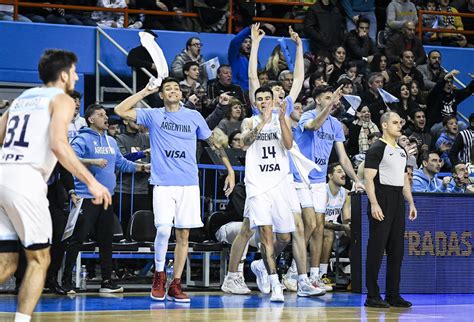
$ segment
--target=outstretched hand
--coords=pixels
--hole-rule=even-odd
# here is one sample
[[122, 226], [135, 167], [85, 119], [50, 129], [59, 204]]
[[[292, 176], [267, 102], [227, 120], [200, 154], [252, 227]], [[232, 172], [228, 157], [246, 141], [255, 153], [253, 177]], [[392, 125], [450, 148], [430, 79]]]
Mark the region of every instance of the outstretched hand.
[[302, 43], [301, 39], [298, 34], [298, 33], [293, 30], [291, 26], [289, 26], [289, 31], [290, 37], [297, 45], [301, 45]]
[[260, 23], [256, 23], [251, 26], [251, 38], [252, 42], [260, 42], [265, 35], [265, 32], [261, 29], [260, 28]]

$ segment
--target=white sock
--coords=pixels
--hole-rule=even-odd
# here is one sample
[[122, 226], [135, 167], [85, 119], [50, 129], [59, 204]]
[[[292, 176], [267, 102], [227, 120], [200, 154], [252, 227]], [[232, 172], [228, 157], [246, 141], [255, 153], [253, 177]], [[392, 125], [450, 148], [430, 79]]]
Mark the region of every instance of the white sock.
[[298, 282], [301, 283], [307, 280], [307, 278], [308, 278], [306, 274], [302, 274], [298, 275]]
[[270, 284], [273, 288], [273, 286], [278, 284], [280, 283], [279, 281], [278, 274], [272, 274], [270, 275], [269, 276]]
[[154, 244], [155, 250], [154, 256], [155, 264], [155, 272], [163, 272], [165, 264], [166, 259], [166, 255], [168, 247], [168, 243], [171, 232], [172, 226], [157, 226], [157, 232], [155, 238]]
[[290, 268], [290, 270], [293, 272], [297, 272], [297, 267], [296, 262], [293, 258]]
[[241, 274], [238, 272], [228, 272], [228, 277], [231, 278], [236, 278]]
[[24, 314], [17, 312], [16, 311], [15, 318], [14, 322], [30, 322], [31, 320], [31, 316], [29, 315]]
[[320, 277], [321, 277], [326, 274], [327, 274], [328, 266], [328, 264], [322, 264], [321, 262], [320, 267]]
[[310, 267], [310, 276], [313, 277], [319, 277], [319, 267]]
[[244, 263], [239, 263], [237, 270], [239, 272], [243, 272], [244, 267]]

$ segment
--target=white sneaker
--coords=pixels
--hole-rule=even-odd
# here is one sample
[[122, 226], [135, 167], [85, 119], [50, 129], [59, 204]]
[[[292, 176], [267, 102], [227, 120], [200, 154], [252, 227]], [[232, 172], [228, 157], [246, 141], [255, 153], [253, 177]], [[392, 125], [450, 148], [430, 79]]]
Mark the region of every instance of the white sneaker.
[[260, 291], [265, 294], [269, 294], [271, 290], [269, 278], [268, 274], [265, 268], [264, 270], [259, 269], [259, 261], [253, 261], [251, 264], [251, 269], [254, 274], [256, 278], [257, 285]]
[[288, 269], [287, 273], [282, 276], [282, 281], [287, 290], [293, 292], [297, 292], [298, 280], [298, 274], [295, 272], [291, 271], [291, 269]]
[[332, 286], [326, 284], [321, 280], [319, 276], [316, 277], [312, 276], [311, 275], [310, 280], [311, 284], [315, 287], [324, 289], [327, 292], [329, 292], [333, 290]]
[[309, 280], [310, 279], [306, 279], [302, 282], [298, 282], [298, 286], [297, 295], [301, 297], [316, 296], [321, 296], [327, 293], [325, 289], [313, 286]]
[[279, 283], [278, 283], [271, 288], [271, 296], [270, 301], [273, 302], [284, 302], [283, 288], [281, 284]]
[[237, 278], [233, 278], [228, 275], [226, 275], [225, 279], [222, 286], [221, 285], [221, 290], [228, 293], [235, 294], [243, 295], [248, 294], [252, 291], [246, 286], [242, 276], [239, 275]]

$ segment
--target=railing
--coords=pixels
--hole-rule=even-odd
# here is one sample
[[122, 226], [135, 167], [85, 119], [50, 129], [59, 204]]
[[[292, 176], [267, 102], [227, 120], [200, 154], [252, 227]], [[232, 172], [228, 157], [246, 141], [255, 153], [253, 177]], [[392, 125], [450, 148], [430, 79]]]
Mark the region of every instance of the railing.
[[418, 10], [418, 35], [421, 41], [424, 32], [433, 32], [452, 33], [468, 35], [474, 35], [474, 30], [461, 30], [441, 28], [433, 28], [423, 27], [423, 15], [431, 15], [454, 16], [467, 17], [474, 18], [474, 13], [457, 13], [440, 11], [436, 11]]

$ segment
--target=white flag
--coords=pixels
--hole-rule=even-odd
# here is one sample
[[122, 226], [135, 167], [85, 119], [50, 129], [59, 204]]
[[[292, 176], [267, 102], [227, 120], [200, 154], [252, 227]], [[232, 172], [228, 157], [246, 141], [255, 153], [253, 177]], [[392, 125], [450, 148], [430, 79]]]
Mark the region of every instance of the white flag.
[[154, 39], [153, 35], [152, 35], [147, 32], [139, 32], [140, 40], [143, 47], [147, 50], [151, 57], [156, 68], [157, 72], [157, 80], [154, 81], [154, 85], [161, 86], [161, 81], [169, 75], [168, 65], [165, 57], [162, 50], [158, 45]]
[[217, 76], [217, 70], [220, 66], [219, 58], [217, 57], [215, 57], [203, 63], [202, 65], [206, 71], [207, 75], [209, 80], [215, 79]]
[[75, 225], [79, 216], [82, 212], [81, 208], [84, 199], [82, 198], [81, 198], [77, 206], [75, 204], [73, 207], [70, 211], [67, 222], [61, 241], [63, 241], [72, 236], [72, 235], [74, 231]]
[[288, 151], [292, 158], [294, 164], [303, 182], [306, 186], [310, 186], [309, 173], [314, 169], [321, 171], [321, 168], [317, 164], [312, 161], [308, 159], [301, 153], [297, 144], [293, 140], [293, 147]]
[[347, 102], [349, 103], [350, 107], [347, 111], [347, 113], [353, 116], [354, 116], [357, 110], [361, 103], [361, 99], [359, 96], [353, 95], [342, 95]]
[[378, 89], [378, 90], [381, 96], [383, 101], [386, 103], [390, 103], [399, 102], [399, 99], [394, 96], [388, 92], [384, 90], [381, 88]]

